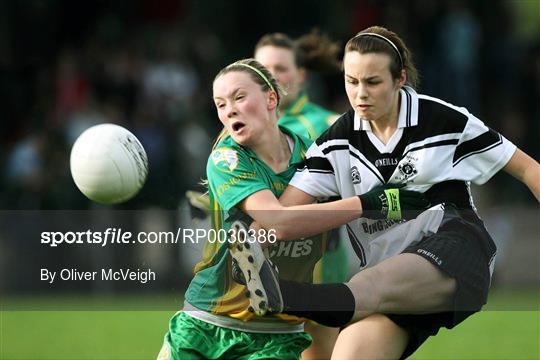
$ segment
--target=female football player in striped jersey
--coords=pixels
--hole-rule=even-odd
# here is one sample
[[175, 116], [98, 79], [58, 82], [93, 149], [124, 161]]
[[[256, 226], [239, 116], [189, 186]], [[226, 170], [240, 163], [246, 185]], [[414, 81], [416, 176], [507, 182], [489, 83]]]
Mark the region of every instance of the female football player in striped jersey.
[[[255, 46], [254, 58], [268, 69], [286, 93], [280, 101], [280, 117], [277, 123], [295, 133], [314, 140], [318, 137], [337, 119], [338, 115], [310, 101], [306, 89], [308, 73], [328, 74], [339, 73], [341, 69], [341, 63], [338, 59], [340, 48], [338, 43], [331, 41], [328, 37], [315, 30], [294, 40], [282, 33], [273, 33], [264, 35]], [[337, 229], [330, 234], [323, 257], [317, 264], [314, 273], [314, 283], [328, 283], [343, 282], [348, 280], [348, 267], [346, 250], [343, 241], [340, 237], [340, 231]], [[308, 321], [305, 325], [306, 331], [313, 337], [313, 343], [302, 355], [302, 360], [330, 358], [338, 332], [336, 328], [324, 327]]]
[[[230, 232], [232, 210], [240, 210], [259, 221], [266, 208], [263, 203], [261, 207], [251, 206], [251, 200], [255, 195], [271, 196], [276, 203], [298, 166], [303, 163], [310, 141], [278, 125], [277, 110], [280, 98], [280, 87], [267, 69], [251, 58], [233, 63], [218, 73], [213, 84], [213, 97], [219, 119], [223, 123], [225, 132], [219, 137], [207, 163], [208, 188], [213, 209], [211, 216], [215, 234], [205, 246], [202, 259], [195, 269], [195, 275], [186, 292], [184, 308], [171, 319], [159, 358], [236, 359], [240, 358], [261, 359], [297, 359], [312, 340], [303, 330], [303, 320], [297, 317], [281, 314], [261, 316], [264, 309], [277, 301], [271, 295], [257, 290], [246, 294], [245, 287], [233, 281], [231, 274], [233, 264], [229, 250]], [[268, 248], [269, 255], [281, 269], [283, 278], [311, 283], [314, 266], [325, 249], [325, 234], [311, 236], [300, 238], [289, 243], [279, 242]], [[250, 244], [242, 241], [247, 235], [240, 233], [231, 254], [243, 269], [247, 263], [262, 263], [263, 258], [253, 259], [248, 252]], [[271, 276], [271, 268], [264, 267], [252, 272], [243, 272], [244, 282], [259, 284]], [[255, 315], [248, 310], [252, 299], [262, 299], [256, 302]], [[338, 221], [345, 222], [351, 220], [346, 215], [336, 217]], [[412, 194], [412, 199], [424, 197], [420, 194]], [[267, 304], [261, 301], [268, 298], [272, 301]]]
[[[497, 249], [477, 213], [469, 189], [469, 183], [483, 184], [502, 168], [527, 185], [536, 198], [540, 201], [540, 167], [537, 162], [466, 110], [429, 96], [417, 94], [415, 90], [416, 73], [409, 50], [396, 34], [381, 27], [371, 27], [351, 38], [345, 46], [344, 65], [345, 88], [351, 107], [308, 149], [305, 166], [298, 170], [278, 203], [263, 194], [256, 194], [246, 202], [245, 207], [265, 206], [276, 211], [270, 216], [259, 216], [259, 226], [277, 231], [279, 239], [296, 238], [323, 231], [341, 224], [342, 212], [335, 211], [314, 221], [312, 211], [290, 211], [287, 205], [310, 204], [304, 208], [313, 210], [331, 207], [333, 203], [311, 204], [315, 199], [338, 195], [342, 197], [339, 208], [354, 218], [347, 225], [350, 239], [359, 259], [360, 271], [346, 284], [304, 284], [282, 280], [264, 279], [264, 291], [279, 300], [269, 305], [269, 310], [309, 318], [328, 326], [346, 327], [340, 332], [332, 357], [338, 359], [409, 357], [429, 336], [436, 334], [441, 327], [452, 328], [485, 305]], [[426, 194], [433, 207], [406, 221], [394, 221], [401, 213], [396, 189], [385, 190], [383, 198], [373, 193], [381, 186], [398, 185]], [[256, 283], [247, 283], [251, 291], [260, 290]], [[260, 253], [260, 247], [252, 246], [248, 251]], [[262, 264], [246, 264], [258, 269]]]

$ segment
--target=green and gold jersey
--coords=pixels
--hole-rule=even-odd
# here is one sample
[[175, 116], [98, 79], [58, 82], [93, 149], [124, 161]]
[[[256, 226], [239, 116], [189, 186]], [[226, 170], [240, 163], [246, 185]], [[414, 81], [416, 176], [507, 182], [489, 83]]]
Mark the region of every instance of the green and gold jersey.
[[[217, 232], [204, 247], [202, 259], [195, 267], [195, 275], [186, 293], [187, 302], [197, 308], [218, 315], [226, 315], [237, 319], [248, 320], [254, 316], [247, 310], [249, 303], [244, 294], [245, 287], [236, 283], [231, 276], [231, 257], [228, 251], [228, 242], [218, 233], [220, 229], [228, 230], [231, 224], [227, 221], [230, 210], [236, 210], [236, 206], [247, 197], [259, 191], [267, 189], [273, 192], [276, 197], [280, 196], [287, 186], [295, 171], [297, 165], [303, 162], [307, 148], [312, 144], [310, 140], [301, 137], [280, 126], [280, 129], [295, 141], [288, 169], [277, 174], [263, 162], [249, 149], [239, 145], [229, 136], [225, 137], [214, 149], [210, 155], [207, 165], [207, 174], [212, 211], [211, 218], [211, 227]], [[311, 282], [315, 265], [326, 247], [327, 233], [294, 241], [279, 241], [268, 248], [272, 261], [280, 268], [280, 278], [304, 282]], [[285, 315], [274, 315], [297, 324], [299, 319]]]
[[298, 96], [285, 111], [282, 117], [279, 119], [278, 124], [301, 136], [314, 140], [320, 136], [338, 117], [338, 115], [319, 106], [309, 101], [307, 94], [301, 92]]

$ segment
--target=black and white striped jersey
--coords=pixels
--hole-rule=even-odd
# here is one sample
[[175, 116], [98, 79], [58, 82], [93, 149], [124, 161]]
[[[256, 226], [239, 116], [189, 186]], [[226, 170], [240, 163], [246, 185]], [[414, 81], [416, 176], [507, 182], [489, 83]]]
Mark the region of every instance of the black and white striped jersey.
[[[359, 118], [351, 109], [340, 117], [308, 150], [304, 166], [298, 169], [290, 184], [317, 198], [324, 198], [338, 196], [345, 198], [365, 193], [377, 186], [386, 183], [407, 184], [406, 189], [427, 193], [433, 204], [453, 203], [461, 208], [475, 209], [469, 190], [469, 182], [482, 185], [507, 164], [516, 149], [514, 145], [498, 133], [490, 129], [464, 108], [457, 107], [436, 98], [417, 94], [411, 87], [403, 87], [400, 91], [401, 98], [398, 122], [398, 128], [387, 144], [382, 143], [372, 132], [369, 122]], [[413, 220], [399, 223], [385, 220], [371, 220], [362, 218], [347, 224], [349, 235], [362, 267], [375, 265], [386, 258], [401, 252], [409, 245], [420, 240], [423, 236], [436, 232], [442, 219], [442, 205], [436, 205]]]

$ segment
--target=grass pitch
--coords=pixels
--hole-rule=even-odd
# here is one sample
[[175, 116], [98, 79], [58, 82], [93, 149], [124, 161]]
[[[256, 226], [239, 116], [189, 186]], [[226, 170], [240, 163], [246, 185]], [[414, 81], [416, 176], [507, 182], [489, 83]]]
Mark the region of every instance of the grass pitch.
[[[94, 298], [67, 296], [63, 297], [20, 297], [1, 300], [3, 309], [0, 313], [0, 359], [154, 359], [160, 349], [169, 319], [182, 301], [171, 297], [145, 296], [123, 296]], [[475, 315], [451, 331], [444, 329], [435, 337], [430, 339], [413, 355], [411, 359], [540, 359], [540, 301], [538, 292], [506, 292], [493, 292], [486, 310]]]

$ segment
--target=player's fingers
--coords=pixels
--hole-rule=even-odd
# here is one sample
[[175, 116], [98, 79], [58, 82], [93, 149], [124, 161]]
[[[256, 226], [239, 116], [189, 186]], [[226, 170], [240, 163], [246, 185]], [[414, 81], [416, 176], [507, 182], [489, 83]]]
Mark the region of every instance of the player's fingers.
[[429, 201], [427, 197], [423, 194], [418, 192], [402, 190], [400, 193], [400, 202], [403, 208], [425, 208], [429, 206]]

